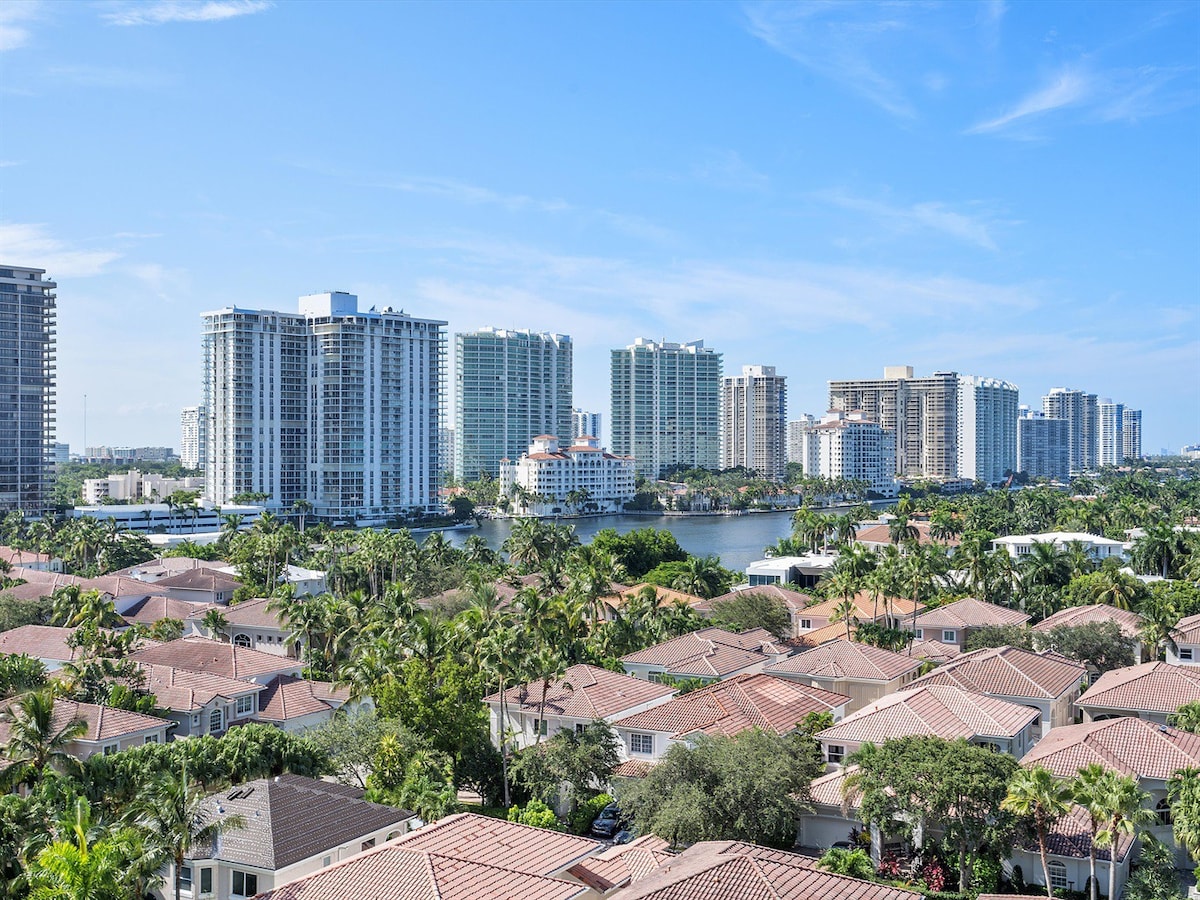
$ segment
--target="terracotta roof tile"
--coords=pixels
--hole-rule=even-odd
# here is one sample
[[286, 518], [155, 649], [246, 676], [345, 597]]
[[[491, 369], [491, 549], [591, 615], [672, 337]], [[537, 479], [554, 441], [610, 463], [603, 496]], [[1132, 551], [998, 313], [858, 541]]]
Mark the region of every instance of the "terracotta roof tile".
[[933, 684], [948, 684], [984, 694], [1047, 700], [1062, 696], [1078, 686], [1087, 673], [1086, 667], [1055, 654], [1040, 654], [1014, 647], [997, 647], [977, 650], [962, 655], [912, 683], [911, 687]]
[[1022, 612], [971, 598], [965, 598], [918, 614], [916, 621], [916, 628], [971, 628], [998, 625], [1023, 624], [1029, 620], [1030, 616]]
[[944, 644], [940, 642], [926, 639], [912, 641], [907, 651], [912, 657], [936, 663], [942, 663], [957, 658], [962, 654], [962, 650], [956, 645]]
[[652, 834], [640, 837], [628, 844], [614, 846], [573, 866], [567, 870], [569, 874], [600, 893], [640, 881], [676, 855], [669, 851], [669, 843]]
[[812, 677], [878, 681], [887, 682], [920, 668], [922, 661], [913, 657], [869, 645], [839, 639], [805, 651], [767, 668], [765, 672], [782, 676], [805, 675]]
[[1047, 632], [1056, 627], [1063, 626], [1075, 627], [1079, 625], [1097, 622], [1115, 621], [1127, 637], [1138, 638], [1142, 624], [1142, 617], [1135, 612], [1103, 604], [1069, 607], [1053, 614], [1032, 627], [1034, 631]]
[[[123, 737], [154, 731], [175, 725], [168, 720], [136, 712], [57, 698], [54, 703], [51, 728], [55, 733], [77, 718], [85, 723], [86, 729], [77, 739], [90, 742], [115, 741]], [[11, 725], [0, 720], [0, 746], [7, 742]], [[10, 707], [19, 700], [7, 702], [6, 707]]]
[[779, 600], [785, 604], [790, 610], [797, 612], [801, 611], [814, 603], [814, 598], [807, 594], [770, 584], [771, 585], [761, 585], [734, 591], [697, 603], [693, 606], [698, 611], [708, 611], [712, 609], [713, 605], [727, 600], [747, 595], [764, 596]]
[[1200, 699], [1200, 668], [1174, 665], [1159, 661], [1107, 671], [1076, 701], [1081, 708], [1112, 709], [1165, 714], [1172, 713], [1184, 704]]
[[267, 683], [259, 696], [259, 718], [267, 721], [281, 722], [316, 713], [328, 713], [345, 703], [349, 698], [349, 688], [337, 688], [329, 682], [316, 682], [289, 675], [279, 675]]
[[201, 614], [211, 606], [206, 603], [196, 603], [154, 594], [137, 601], [121, 617], [130, 624], [152, 625], [161, 619], [171, 619], [181, 622], [194, 615]]
[[140, 650], [130, 655], [135, 660], [220, 675], [229, 678], [249, 679], [269, 673], [280, 672], [301, 666], [297, 661], [205, 638], [190, 637], [174, 640], [157, 647]]
[[1021, 760], [1023, 766], [1041, 765], [1060, 777], [1073, 777], [1080, 767], [1092, 762], [1097, 762], [1124, 775], [1134, 774], [1143, 779], [1168, 779], [1180, 768], [1200, 765], [1200, 736], [1132, 717], [1125, 717], [1054, 728], [1033, 747]]
[[[1086, 810], [1081, 806], [1073, 805], [1070, 812], [1057, 820], [1047, 834], [1047, 852], [1056, 856], [1088, 860], [1092, 843], [1090, 818]], [[1119, 837], [1117, 850], [1118, 860], [1123, 860], [1133, 846], [1133, 834], [1122, 832]], [[1096, 846], [1096, 859], [1107, 862], [1110, 857], [1109, 847]], [[1027, 851], [1038, 852], [1040, 848], [1036, 839], [1031, 839], [1023, 845]]]
[[1182, 619], [1177, 625], [1174, 637], [1177, 642], [1190, 643], [1200, 643], [1200, 614]]
[[68, 662], [76, 658], [79, 653], [78, 649], [68, 646], [68, 639], [79, 629], [37, 625], [24, 625], [0, 633], [0, 653], [17, 655], [22, 654], [38, 659]]
[[[865, 591], [860, 591], [850, 598], [856, 609], [855, 617], [863, 621], [874, 621], [876, 617], [883, 618], [890, 608], [892, 616], [912, 616], [914, 604], [911, 599], [899, 597], [884, 598], [882, 596], [877, 604], [873, 593]], [[839, 597], [824, 600], [806, 608], [803, 612], [812, 616], [831, 617], [835, 614], [835, 610], [845, 599]], [[916, 606], [919, 617], [925, 605], [917, 602]]]
[[[763, 651], [764, 641], [761, 635], [740, 635], [718, 628], [712, 627], [680, 636], [622, 657], [622, 662], [628, 664], [662, 666], [667, 673], [687, 676], [720, 677], [757, 665], [763, 665], [772, 659]], [[778, 652], [773, 642], [766, 645]]]
[[946, 685], [933, 684], [892, 693], [849, 715], [840, 722], [816, 735], [818, 740], [836, 743], [882, 743], [886, 740], [911, 735], [933, 735], [948, 739], [1011, 738], [1040, 716], [1036, 709]]
[[222, 608], [222, 614], [230, 625], [236, 625], [244, 627], [258, 627], [287, 630], [288, 626], [282, 621], [282, 613], [278, 610], [273, 611], [266, 609], [271, 602], [271, 598], [254, 598]]
[[139, 668], [145, 676], [145, 689], [156, 696], [159, 708], [182, 712], [198, 710], [209, 703], [217, 696], [227, 699], [263, 691], [263, 686], [252, 683], [215, 674], [174, 668], [170, 666], [140, 662]]
[[[675, 688], [635, 678], [590, 665], [576, 665], [569, 668], [562, 678], [551, 682], [546, 693], [545, 711], [547, 715], [585, 719], [608, 718], [619, 714], [633, 707], [669, 697], [676, 693]], [[542, 682], [536, 681], [509, 689], [506, 693], [506, 702], [514, 711], [537, 712], [542, 706]], [[484, 699], [490, 703], [499, 703], [500, 694], [496, 693]]]

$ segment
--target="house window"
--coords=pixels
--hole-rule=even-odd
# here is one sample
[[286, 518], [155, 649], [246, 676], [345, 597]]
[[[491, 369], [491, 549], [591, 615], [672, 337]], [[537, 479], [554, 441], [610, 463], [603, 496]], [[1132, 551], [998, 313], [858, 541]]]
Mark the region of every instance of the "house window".
[[365, 851], [372, 848], [376, 845], [376, 840], [373, 838], [361, 843], [360, 851]]
[[159, 736], [156, 734], [151, 734], [144, 737], [144, 743], [146, 744], [159, 743]]
[[245, 634], [239, 633], [233, 637], [233, 644], [238, 647], [249, 648], [251, 647], [251, 640], [249, 636]]
[[1170, 804], [1168, 798], [1163, 798], [1156, 803], [1155, 812], [1158, 825], [1172, 825], [1172, 818]]
[[800, 629], [812, 629], [811, 619], [800, 619]]
[[952, 643], [956, 642], [956, 632], [953, 630], [943, 630], [942, 637], [942, 643]]
[[637, 733], [631, 733], [629, 737], [630, 753], [653, 754], [653, 736], [649, 734]]
[[234, 870], [232, 873], [232, 895], [239, 897], [251, 897], [258, 893], [257, 874]]
[[827, 750], [827, 758], [830, 763], [839, 763], [843, 761], [845, 756], [845, 749], [844, 745], [828, 745]]
[[923, 629], [919, 628], [915, 630], [914, 635], [916, 640], [923, 640]]
[[1055, 889], [1067, 889], [1069, 885], [1067, 875], [1067, 869], [1064, 863], [1056, 860], [1053, 860], [1048, 863], [1048, 869], [1051, 887]]
[[254, 710], [254, 696], [245, 696], [237, 699], [237, 703], [236, 710], [239, 715], [250, 713]]
[[193, 876], [191, 866], [187, 865], [180, 866], [179, 879], [179, 883], [181, 892], [191, 893], [193, 888]]
[[110, 755], [116, 753], [119, 749], [119, 744], [113, 743], [115, 744], [110, 744], [104, 745], [102, 752], [103, 752], [103, 755]]
[[328, 856], [323, 857], [322, 864], [323, 867], [327, 867], [331, 865], [332, 860], [332, 856], [326, 855]]
[[1179, 659], [1182, 661], [1193, 661], [1194, 655], [1193, 648], [1189, 647], [1183, 647], [1179, 649]]
[[213, 870], [210, 868], [200, 868], [200, 893], [203, 895], [208, 895], [213, 893]]
[[582, 723], [575, 723], [575, 732], [576, 736], [582, 736], [585, 730], [586, 726]]
[[221, 708], [213, 709], [210, 715], [209, 728], [209, 732], [219, 732], [222, 730], [223, 722], [223, 716]]
[[542, 736], [546, 736], [548, 732], [548, 724], [547, 720], [540, 720], [535, 718], [533, 721], [533, 730], [535, 735], [539, 734]]

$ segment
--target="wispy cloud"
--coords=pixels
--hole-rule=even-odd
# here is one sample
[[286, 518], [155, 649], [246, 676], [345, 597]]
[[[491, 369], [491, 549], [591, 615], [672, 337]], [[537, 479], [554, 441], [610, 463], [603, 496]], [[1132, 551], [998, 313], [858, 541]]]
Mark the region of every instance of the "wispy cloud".
[[176, 80], [174, 76], [160, 71], [134, 69], [111, 66], [77, 65], [54, 65], [46, 70], [46, 76], [58, 82], [89, 88], [114, 89], [151, 89], [160, 88], [171, 84]]
[[996, 117], [979, 123], [969, 129], [967, 133], [984, 133], [998, 131], [1026, 119], [1079, 103], [1088, 97], [1093, 89], [1092, 80], [1080, 70], [1066, 69], [1057, 74], [1047, 83], [1028, 94], [1007, 111]]
[[0, 160], [0, 168], [7, 168], [19, 166], [24, 164], [23, 161], [11, 160]]
[[886, 55], [887, 50], [878, 51], [876, 45], [893, 36], [910, 31], [909, 9], [900, 4], [852, 4], [833, 2], [812, 2], [800, 4], [769, 3], [746, 6], [745, 13], [749, 32], [772, 48], [822, 77], [841, 83], [895, 116], [912, 119], [917, 113], [897, 81], [881, 72], [873, 58], [875, 54]]
[[30, 36], [29, 23], [37, 19], [39, 12], [39, 3], [35, 0], [6, 0], [0, 7], [0, 52], [16, 49], [26, 44]]
[[546, 212], [559, 212], [570, 208], [569, 204], [560, 199], [543, 200], [520, 194], [506, 194], [491, 189], [444, 177], [414, 177], [410, 176], [369, 182], [365, 186], [410, 193], [430, 195], [470, 205], [497, 205], [511, 211], [534, 210]]
[[121, 255], [117, 252], [106, 250], [88, 250], [80, 249], [52, 236], [44, 224], [12, 223], [0, 222], [0, 245], [11, 259], [19, 259], [25, 264], [46, 269], [51, 277], [69, 277], [80, 278], [101, 274], [107, 266]]
[[112, 24], [124, 26], [155, 25], [180, 22], [215, 22], [266, 11], [274, 4], [268, 0], [155, 0], [155, 2], [119, 3], [109, 12], [103, 14], [103, 18]]
[[813, 195], [817, 199], [841, 208], [861, 212], [875, 219], [886, 227], [901, 233], [930, 230], [944, 234], [960, 241], [993, 251], [999, 250], [990, 230], [991, 224], [989, 218], [983, 215], [970, 215], [952, 209], [942, 202], [923, 202], [905, 206], [894, 205], [871, 199], [853, 196], [840, 191], [823, 191]]

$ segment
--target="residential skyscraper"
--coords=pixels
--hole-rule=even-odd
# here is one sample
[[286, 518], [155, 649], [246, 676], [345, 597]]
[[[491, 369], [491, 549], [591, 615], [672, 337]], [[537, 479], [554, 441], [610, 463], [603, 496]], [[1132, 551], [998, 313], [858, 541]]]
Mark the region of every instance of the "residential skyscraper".
[[483, 472], [498, 478], [501, 459], [519, 459], [535, 436], [546, 434], [567, 439], [572, 437], [572, 344], [570, 336], [521, 330], [484, 328], [475, 332], [455, 334], [455, 477], [473, 479]]
[[781, 481], [786, 474], [786, 378], [776, 374], [775, 366], [743, 366], [741, 375], [727, 376], [722, 380], [721, 409], [721, 469], [741, 466], [754, 471], [764, 478]]
[[330, 521], [382, 522], [391, 516], [436, 506], [440, 476], [439, 435], [445, 392], [446, 322], [420, 319], [390, 310], [359, 312], [357, 297], [340, 291], [300, 297], [298, 313], [230, 308], [204, 314], [204, 402], [207, 418], [206, 500], [219, 504], [245, 492], [264, 493], [285, 510], [300, 499], [312, 503], [316, 517]]
[[896, 471], [900, 476], [950, 479], [958, 476], [957, 422], [958, 412], [958, 373], [940, 372], [927, 377], [915, 378], [911, 366], [885, 367], [883, 379], [831, 381], [829, 385], [829, 408], [834, 411], [863, 413], [866, 418], [895, 433]]
[[1137, 460], [1142, 458], [1142, 410], [1125, 408], [1123, 412], [1123, 458]]
[[1124, 459], [1124, 405], [1113, 401], [1109, 398], [1102, 398], [1097, 405], [1097, 437], [1099, 449], [1098, 466], [1120, 466]]
[[831, 411], [810, 431], [815, 440], [819, 475], [836, 481], [840, 479], [865, 482], [870, 491], [886, 496], [894, 496], [896, 477], [893, 469], [895, 432], [883, 428], [860, 412]]
[[810, 476], [818, 474], [818, 463], [815, 449], [810, 453], [810, 447], [816, 446], [808, 439], [813, 427], [818, 424], [816, 419], [810, 414], [803, 414], [800, 418], [787, 422], [787, 463], [796, 463], [801, 465], [803, 473]]
[[999, 484], [1017, 469], [1017, 428], [1019, 392], [1017, 386], [998, 379], [960, 374], [958, 378], [957, 405], [957, 452], [958, 476], [992, 485]]
[[55, 434], [56, 282], [44, 280], [45, 269], [0, 265], [0, 513], [17, 510], [40, 517], [48, 508], [48, 491]]
[[626, 348], [611, 351], [611, 442], [614, 455], [635, 457], [637, 472], [651, 479], [658, 478], [663, 470], [678, 465], [716, 469], [719, 463], [720, 402], [722, 355], [700, 341], [681, 343], [656, 342], [640, 338]]
[[1065, 419], [1068, 423], [1069, 457], [1070, 471], [1072, 475], [1097, 469], [1099, 449], [1097, 436], [1098, 412], [1096, 395], [1077, 390], [1055, 387], [1043, 399], [1043, 411], [1047, 417]]
[[600, 439], [601, 421], [602, 417], [600, 413], [588, 412], [575, 407], [572, 411], [572, 438], [585, 436]]
[[1070, 479], [1069, 423], [1064, 419], [1047, 417], [1043, 412], [1021, 407], [1017, 423], [1017, 472], [1034, 477], [1041, 477], [1064, 482]]
[[204, 405], [183, 408], [181, 412], [181, 429], [180, 460], [182, 467], [204, 471], [206, 463], [207, 443], [207, 419]]

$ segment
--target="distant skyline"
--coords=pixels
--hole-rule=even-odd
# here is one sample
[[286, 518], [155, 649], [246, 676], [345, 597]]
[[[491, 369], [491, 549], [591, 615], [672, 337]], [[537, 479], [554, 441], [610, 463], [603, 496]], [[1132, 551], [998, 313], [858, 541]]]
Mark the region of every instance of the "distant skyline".
[[1037, 409], [1051, 386], [1080, 388], [1143, 410], [1145, 453], [1200, 442], [1200, 10], [1195, 3], [708, 3], [702, 4], [280, 3], [252, 0], [44, 3], [11, 0], [0, 7], [0, 263], [44, 267], [58, 283], [58, 439], [83, 449], [83, 395], [88, 394], [88, 444], [179, 445], [179, 410], [200, 401], [200, 313], [225, 306], [295, 310], [298, 296], [327, 289], [355, 292], [362, 303], [450, 321], [449, 334], [491, 326], [570, 334], [575, 347], [574, 405], [609, 417], [609, 352], [641, 338], [704, 342], [723, 354], [725, 374], [769, 364], [788, 378], [789, 418], [824, 412], [828, 380], [881, 376], [885, 364], [997, 377], [1018, 384], [1021, 402]]

